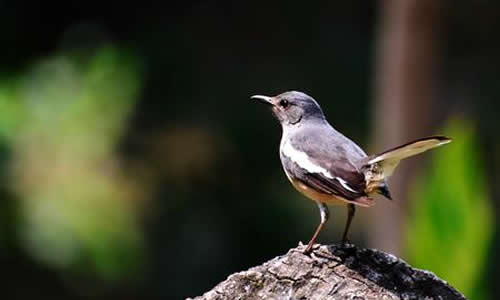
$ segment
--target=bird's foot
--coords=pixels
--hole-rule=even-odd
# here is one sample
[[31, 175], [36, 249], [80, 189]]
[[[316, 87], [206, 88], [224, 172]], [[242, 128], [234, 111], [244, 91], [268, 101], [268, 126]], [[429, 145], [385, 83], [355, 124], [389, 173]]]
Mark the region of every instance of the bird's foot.
[[303, 254], [307, 255], [309, 256], [312, 250], [312, 244], [309, 244], [305, 249], [303, 252]]
[[316, 249], [320, 247], [320, 244], [317, 244], [309, 243], [303, 252], [303, 254], [307, 255], [309, 256], [312, 252], [315, 248]]
[[350, 241], [349, 239], [345, 238], [343, 238], [340, 243], [342, 247], [347, 248], [352, 245], [353, 245]]

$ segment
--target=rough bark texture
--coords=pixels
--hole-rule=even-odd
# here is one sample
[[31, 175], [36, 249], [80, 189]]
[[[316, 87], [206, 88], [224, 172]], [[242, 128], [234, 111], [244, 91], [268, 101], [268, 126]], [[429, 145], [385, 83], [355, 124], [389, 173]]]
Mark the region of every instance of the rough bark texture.
[[277, 257], [261, 265], [242, 272], [233, 274], [204, 295], [194, 298], [194, 300], [255, 299], [382, 299], [466, 299], [459, 292], [431, 272], [412, 268], [405, 262], [390, 254], [375, 250], [358, 248], [352, 245], [344, 246], [333, 245], [316, 247], [309, 257], [303, 254], [304, 246], [300, 245], [282, 256]]

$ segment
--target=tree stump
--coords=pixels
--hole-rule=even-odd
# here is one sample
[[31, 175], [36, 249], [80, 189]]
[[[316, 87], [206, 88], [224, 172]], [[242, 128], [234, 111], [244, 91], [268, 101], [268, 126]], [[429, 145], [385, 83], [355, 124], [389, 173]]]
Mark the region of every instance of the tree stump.
[[376, 250], [359, 248], [353, 245], [342, 246], [338, 245], [322, 246], [316, 245], [313, 251], [309, 256], [303, 254], [304, 245], [300, 245], [296, 248], [290, 249], [287, 254], [275, 258], [263, 264], [242, 272], [232, 274], [225, 280], [203, 295], [190, 300], [259, 299], [360, 299], [466, 299], [463, 295], [431, 272], [413, 268], [402, 260], [390, 254]]

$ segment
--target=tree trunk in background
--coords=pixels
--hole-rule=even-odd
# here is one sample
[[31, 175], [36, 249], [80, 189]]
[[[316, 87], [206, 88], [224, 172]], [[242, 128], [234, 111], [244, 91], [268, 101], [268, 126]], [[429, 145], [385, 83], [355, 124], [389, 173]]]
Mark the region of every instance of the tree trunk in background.
[[[381, 0], [375, 75], [375, 101], [374, 105], [375, 119], [375, 151], [381, 151], [416, 138], [436, 133], [430, 126], [437, 111], [432, 107], [436, 77], [436, 56], [440, 30], [439, 1], [431, 0]], [[399, 254], [401, 250], [405, 216], [407, 207], [408, 185], [423, 157], [416, 157], [402, 162], [389, 183], [394, 201], [379, 201], [372, 211], [372, 223], [370, 235], [370, 246]]]

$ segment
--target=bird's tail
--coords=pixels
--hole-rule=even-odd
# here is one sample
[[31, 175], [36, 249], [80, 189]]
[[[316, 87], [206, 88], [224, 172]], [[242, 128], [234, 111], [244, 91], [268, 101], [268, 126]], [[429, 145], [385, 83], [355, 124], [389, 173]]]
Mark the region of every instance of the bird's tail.
[[376, 155], [373, 155], [365, 159], [361, 164], [363, 169], [365, 169], [368, 175], [368, 181], [381, 183], [394, 172], [395, 169], [401, 160], [410, 157], [451, 142], [450, 138], [443, 136], [432, 136], [413, 141], [388, 150]]

